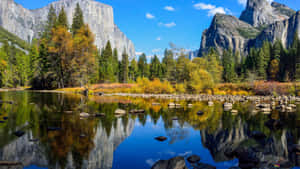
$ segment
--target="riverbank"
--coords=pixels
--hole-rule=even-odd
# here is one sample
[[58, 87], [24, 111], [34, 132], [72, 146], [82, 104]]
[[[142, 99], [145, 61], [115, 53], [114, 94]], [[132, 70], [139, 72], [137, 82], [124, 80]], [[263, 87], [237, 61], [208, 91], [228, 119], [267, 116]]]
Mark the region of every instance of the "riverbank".
[[[174, 85], [174, 87], [161, 84], [159, 85], [151, 84], [147, 85], [135, 84], [121, 84], [117, 83], [111, 84], [96, 84], [89, 87], [89, 95], [110, 94], [122, 93], [133, 94], [158, 94], [156, 95], [165, 94], [181, 95], [190, 94], [218, 95], [249, 96], [284, 96], [282, 95], [289, 96], [300, 96], [300, 83], [289, 83], [267, 82], [256, 82], [254, 83], [225, 83], [216, 85], [214, 88], [198, 93], [192, 91], [188, 91], [184, 89], [183, 90], [184, 86]], [[55, 91], [59, 91], [75, 93], [82, 93], [86, 88], [81, 88], [75, 87], [77, 88], [70, 88], [58, 89]], [[167, 88], [172, 88], [171, 90]]]

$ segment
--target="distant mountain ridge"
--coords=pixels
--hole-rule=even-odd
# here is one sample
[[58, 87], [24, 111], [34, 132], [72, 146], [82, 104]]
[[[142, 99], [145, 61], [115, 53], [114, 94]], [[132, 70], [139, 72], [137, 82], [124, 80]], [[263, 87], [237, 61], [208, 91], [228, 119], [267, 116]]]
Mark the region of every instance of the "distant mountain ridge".
[[95, 35], [95, 43], [99, 49], [103, 48], [106, 44], [109, 39], [113, 48], [117, 48], [119, 53], [119, 58], [121, 58], [121, 55], [124, 50], [128, 53], [130, 57], [135, 57], [135, 49], [132, 41], [128, 39], [124, 33], [115, 25], [114, 20], [113, 9], [111, 6], [92, 0], [61, 0], [53, 2], [45, 7], [38, 9], [33, 10], [29, 10], [14, 2], [14, 0], [0, 0], [0, 26], [24, 40], [30, 42], [33, 38], [37, 38], [42, 30], [44, 25], [47, 18], [48, 12], [51, 5], [53, 6], [57, 14], [58, 14], [61, 8], [64, 7], [70, 26], [72, 21], [74, 11], [77, 3], [82, 7], [85, 23], [89, 25], [92, 31]]
[[300, 12], [297, 12], [282, 4], [275, 2], [270, 3], [266, 0], [248, 0], [246, 8], [239, 18], [230, 15], [218, 14], [215, 15], [209, 28], [202, 33], [202, 38], [199, 55], [200, 56], [208, 52], [210, 48], [215, 48], [221, 55], [224, 49], [228, 49], [230, 48], [234, 51], [246, 55], [251, 47], [261, 47], [264, 40], [265, 41], [269, 41], [273, 43], [277, 40], [281, 40], [284, 46], [287, 47], [292, 43], [294, 35], [296, 32], [300, 33]]

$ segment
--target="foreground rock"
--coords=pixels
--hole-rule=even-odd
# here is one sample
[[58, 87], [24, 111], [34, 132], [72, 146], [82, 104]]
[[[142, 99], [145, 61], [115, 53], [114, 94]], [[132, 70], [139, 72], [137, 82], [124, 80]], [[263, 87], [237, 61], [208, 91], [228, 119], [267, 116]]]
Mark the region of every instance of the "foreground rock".
[[192, 155], [188, 157], [187, 160], [189, 163], [196, 163], [200, 161], [200, 157], [196, 155]]
[[167, 138], [163, 136], [158, 136], [160, 137], [156, 137], [155, 140], [162, 142], [167, 140]]
[[169, 160], [160, 160], [153, 165], [151, 169], [187, 169], [185, 161], [183, 157], [175, 157]]

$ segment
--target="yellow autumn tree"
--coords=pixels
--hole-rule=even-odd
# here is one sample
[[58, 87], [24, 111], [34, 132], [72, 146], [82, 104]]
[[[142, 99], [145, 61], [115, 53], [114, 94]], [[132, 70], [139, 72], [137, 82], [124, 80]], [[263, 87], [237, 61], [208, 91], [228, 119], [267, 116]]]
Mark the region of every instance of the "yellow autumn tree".
[[68, 85], [69, 79], [70, 79], [71, 69], [72, 66], [71, 63], [73, 55], [73, 42], [72, 35], [65, 27], [59, 26], [55, 29], [52, 29], [52, 36], [50, 44], [48, 47], [50, 58], [51, 61], [53, 66], [52, 67], [53, 72], [55, 72], [57, 81], [58, 85], [57, 83], [58, 88], [63, 88]]
[[209, 74], [206, 70], [200, 69], [196, 69], [198, 70], [193, 71], [190, 76], [190, 82], [189, 84], [192, 89], [193, 90], [198, 93], [203, 92], [207, 90], [212, 89], [214, 86], [214, 81], [210, 73]]
[[74, 37], [74, 51], [73, 53], [74, 57], [72, 61], [73, 68], [72, 75], [72, 79], [76, 80], [81, 86], [88, 85], [86, 84], [90, 83], [94, 76], [93, 76], [96, 72], [97, 68], [96, 67], [96, 57], [97, 49], [95, 45], [94, 44], [94, 36], [90, 29], [88, 25], [84, 25], [86, 26], [81, 27], [76, 33]]

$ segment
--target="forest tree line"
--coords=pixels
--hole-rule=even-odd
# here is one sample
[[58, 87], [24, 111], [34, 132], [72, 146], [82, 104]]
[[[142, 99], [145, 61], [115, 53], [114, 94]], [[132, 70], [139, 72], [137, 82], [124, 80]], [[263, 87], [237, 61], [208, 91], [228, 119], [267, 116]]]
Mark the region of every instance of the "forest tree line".
[[72, 24], [68, 26], [68, 20], [63, 7], [57, 16], [53, 7], [49, 8], [48, 18], [44, 30], [41, 34], [39, 39], [33, 41], [28, 54], [12, 45], [8, 42], [4, 43], [0, 49], [0, 68], [1, 76], [0, 87], [5, 87], [30, 86], [35, 89], [50, 89], [80, 86], [84, 86], [95, 83], [112, 83], [116, 82], [125, 83], [135, 82], [139, 79], [143, 79], [167, 81], [174, 85], [181, 84], [184, 88], [199, 91], [211, 88], [215, 84], [225, 82], [240, 82], [262, 80], [288, 82], [300, 80], [300, 42], [296, 33], [292, 45], [285, 49], [280, 41], [276, 41], [273, 45], [269, 42], [264, 42], [261, 48], [254, 48], [250, 49], [248, 56], [243, 56], [236, 52], [235, 53], [230, 49], [224, 51], [222, 55], [218, 53], [213, 49], [199, 57], [189, 60], [185, 52], [178, 54], [171, 49], [166, 49], [162, 60], [155, 54], [148, 63], [146, 54], [143, 54], [136, 59], [130, 59], [124, 48], [121, 61], [118, 58], [119, 54], [117, 49], [113, 49], [109, 40], [105, 47], [99, 51], [94, 44], [94, 36], [89, 27], [84, 22], [82, 11], [78, 3], [74, 13]]

